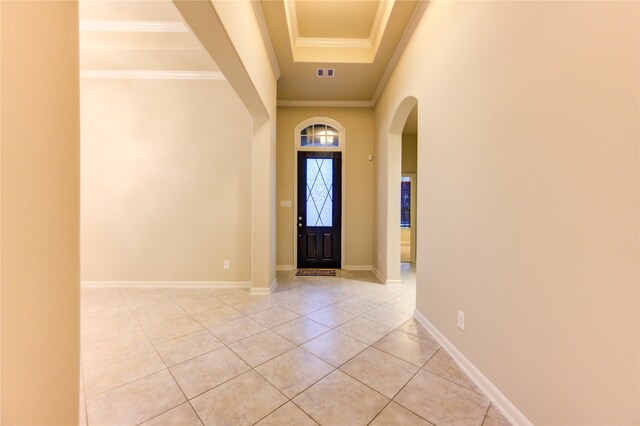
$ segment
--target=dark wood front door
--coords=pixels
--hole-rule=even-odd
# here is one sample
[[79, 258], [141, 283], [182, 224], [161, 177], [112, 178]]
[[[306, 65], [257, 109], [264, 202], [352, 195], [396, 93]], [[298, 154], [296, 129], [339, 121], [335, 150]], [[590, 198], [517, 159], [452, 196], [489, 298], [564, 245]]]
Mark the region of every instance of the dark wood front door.
[[298, 234], [297, 255], [298, 268], [341, 268], [341, 152], [314, 152], [300, 151], [298, 155], [298, 203], [297, 228]]

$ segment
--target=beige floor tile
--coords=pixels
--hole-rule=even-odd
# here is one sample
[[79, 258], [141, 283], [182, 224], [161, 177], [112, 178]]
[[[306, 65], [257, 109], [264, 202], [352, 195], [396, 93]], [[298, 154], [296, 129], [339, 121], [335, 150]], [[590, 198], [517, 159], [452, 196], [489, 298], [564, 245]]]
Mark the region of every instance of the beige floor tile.
[[290, 401], [257, 423], [257, 426], [283, 426], [287, 425], [306, 426], [315, 426], [318, 424], [295, 405]]
[[239, 319], [221, 324], [210, 328], [209, 329], [217, 338], [227, 345], [266, 330], [264, 326], [248, 317], [244, 317]]
[[120, 356], [106, 359], [93, 365], [85, 365], [83, 370], [85, 393], [86, 397], [90, 398], [99, 394], [113, 389], [165, 369], [165, 364], [157, 353], [155, 349], [143, 352], [135, 352]]
[[343, 280], [343, 283], [336, 292], [342, 296], [345, 296], [345, 300], [348, 298], [362, 294], [366, 292], [366, 287], [359, 287], [355, 285], [356, 281]]
[[124, 333], [128, 331], [142, 329], [138, 322], [130, 311], [128, 307], [124, 306], [119, 306], [84, 314], [82, 314], [81, 325], [81, 333], [82, 341], [86, 342]]
[[148, 305], [132, 311], [139, 322], [143, 327], [147, 328], [154, 325], [184, 317], [187, 313], [178, 305], [172, 301], [170, 303], [154, 305]]
[[335, 367], [338, 367], [368, 347], [367, 345], [346, 335], [332, 330], [302, 345], [302, 348], [312, 353]]
[[210, 296], [206, 291], [202, 289], [192, 288], [166, 288], [161, 291], [174, 301], [179, 304], [184, 304], [195, 300], [202, 299], [206, 298]]
[[302, 344], [324, 333], [330, 329], [318, 323], [306, 318], [300, 318], [274, 328], [273, 331], [274, 331], [287, 339], [298, 345]]
[[80, 401], [79, 408], [79, 420], [78, 422], [79, 426], [87, 426], [87, 425], [86, 405], [85, 401]]
[[481, 426], [511, 426], [511, 424], [497, 408], [492, 404], [491, 404], [488, 410], [484, 420]]
[[201, 426], [202, 423], [193, 409], [190, 404], [186, 402], [142, 424], [142, 426]]
[[153, 343], [159, 343], [170, 340], [172, 339], [204, 330], [201, 324], [195, 320], [190, 316], [185, 316], [180, 318], [159, 324], [151, 326], [145, 329], [147, 335]]
[[430, 426], [431, 424], [417, 415], [409, 411], [397, 404], [391, 401], [382, 411], [369, 425], [374, 426]]
[[169, 369], [182, 389], [189, 399], [194, 397], [250, 369], [250, 367], [229, 349], [225, 347], [214, 351], [177, 365]]
[[395, 330], [377, 342], [373, 344], [374, 347], [420, 367], [421, 367], [435, 354], [439, 347], [433, 345], [430, 341], [424, 340], [412, 335], [396, 330]]
[[409, 298], [402, 296], [400, 296], [385, 303], [381, 306], [392, 309], [407, 313], [413, 316], [415, 309], [416, 305], [415, 298]]
[[190, 301], [185, 303], [181, 304], [182, 308], [188, 313], [192, 315], [202, 312], [210, 311], [217, 308], [222, 307], [227, 305], [217, 298], [212, 296], [208, 296], [210, 297]]
[[146, 307], [151, 307], [174, 303], [161, 289], [128, 288], [119, 290], [126, 303], [135, 314], [137, 311]]
[[337, 303], [349, 297], [344, 295], [336, 291], [329, 290], [310, 294], [308, 297], [318, 302], [323, 303], [329, 305]]
[[303, 297], [295, 293], [285, 290], [287, 289], [281, 289], [279, 285], [274, 292], [269, 295], [269, 300], [275, 305], [281, 305], [295, 301], [300, 301]]
[[332, 306], [329, 306], [324, 308], [306, 315], [306, 317], [311, 319], [317, 322], [330, 328], [336, 327], [356, 317], [356, 314], [338, 309]]
[[476, 392], [482, 394], [482, 392], [475, 384], [460, 368], [450, 355], [442, 348], [432, 357], [431, 357], [424, 367], [424, 369]]
[[359, 295], [355, 297], [363, 301], [377, 305], [379, 305], [387, 302], [395, 297], [397, 297], [396, 293], [387, 291], [384, 289], [378, 290], [366, 292]]
[[415, 318], [411, 318], [403, 324], [396, 329], [418, 337], [421, 339], [428, 341], [434, 345], [439, 347], [439, 343], [437, 341]]
[[364, 314], [362, 317], [388, 326], [393, 328], [397, 327], [401, 325], [413, 316], [407, 313], [402, 312], [388, 308], [380, 306]]
[[419, 367], [408, 363], [374, 348], [370, 347], [343, 365], [339, 369], [391, 399], [397, 394], [400, 390], [413, 376], [418, 371]]
[[224, 290], [220, 289], [212, 289], [207, 291], [212, 295], [223, 301], [225, 303], [231, 305], [243, 302], [244, 301], [251, 300], [253, 296], [249, 294], [248, 290], [242, 289], [228, 289]]
[[122, 307], [127, 305], [124, 300], [116, 288], [83, 288], [81, 291], [81, 313], [84, 315], [94, 312], [116, 307]]
[[331, 305], [339, 309], [359, 315], [363, 314], [367, 312], [376, 307], [377, 306], [363, 301], [353, 297]]
[[250, 319], [251, 318], [269, 328], [271, 328], [295, 319], [301, 316], [290, 310], [280, 306], [278, 306], [250, 315]]
[[295, 345], [286, 339], [272, 331], [268, 330], [243, 339], [228, 346], [233, 351], [252, 367], [259, 365], [295, 347]]
[[205, 424], [237, 426], [252, 425], [288, 401], [287, 399], [255, 371], [249, 371], [231, 380], [226, 383], [199, 396], [191, 401], [196, 411]]
[[284, 307], [297, 313], [303, 315], [316, 311], [328, 305], [326, 303], [322, 303], [306, 297], [300, 301], [296, 301], [285, 304]]
[[269, 296], [252, 296], [252, 299], [247, 300], [242, 302], [231, 305], [236, 309], [241, 312], [245, 315], [249, 315], [263, 311], [271, 308], [277, 306], [277, 305], [271, 302]]
[[157, 344], [156, 347], [167, 366], [172, 366], [200, 355], [207, 353], [225, 346], [222, 342], [215, 337], [207, 330], [203, 330], [195, 333], [180, 337], [172, 340]]
[[213, 310], [201, 313], [195, 314], [193, 317], [205, 327], [208, 328], [214, 327], [221, 324], [238, 319], [243, 318], [244, 314], [241, 313], [233, 308], [229, 306], [225, 306]]
[[80, 397], [80, 401], [84, 401], [86, 399], [85, 395], [84, 384], [84, 378], [82, 369], [82, 365], [80, 369], [79, 391]]
[[168, 371], [165, 370], [90, 399], [87, 401], [88, 421], [90, 425], [136, 425], [170, 409], [184, 402], [185, 398]]
[[489, 400], [485, 397], [424, 370], [420, 370], [414, 377], [400, 392], [393, 400], [431, 422], [437, 424], [481, 425], [489, 405]]
[[330, 365], [306, 351], [296, 348], [256, 368], [256, 371], [264, 377], [287, 397], [292, 398], [335, 369]]
[[363, 318], [358, 317], [336, 328], [336, 331], [350, 336], [365, 343], [370, 345], [372, 344], [393, 330], [392, 328]]
[[316, 421], [322, 425], [366, 425], [379, 413], [389, 400], [385, 397], [340, 371], [336, 370], [296, 397], [293, 402], [308, 414]]
[[153, 346], [142, 329], [134, 329], [134, 330], [101, 339], [87, 340], [82, 340], [82, 355], [84, 364], [89, 366], [103, 361], [110, 358], [121, 357], [131, 353], [148, 351], [153, 350]]

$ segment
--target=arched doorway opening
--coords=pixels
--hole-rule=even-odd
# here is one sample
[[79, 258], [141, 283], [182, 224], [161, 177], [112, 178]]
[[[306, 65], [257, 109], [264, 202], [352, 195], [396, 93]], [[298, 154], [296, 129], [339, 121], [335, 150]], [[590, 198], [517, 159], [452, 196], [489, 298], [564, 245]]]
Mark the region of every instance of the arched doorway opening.
[[[397, 107], [389, 129], [387, 149], [388, 160], [387, 165], [387, 212], [386, 235], [386, 284], [402, 283], [402, 256], [403, 230], [409, 254], [406, 270], [415, 270], [412, 265], [417, 265], [418, 251], [416, 238], [417, 220], [417, 189], [418, 113], [418, 100], [411, 96], [404, 99]], [[403, 182], [403, 175], [407, 178], [408, 182]]]

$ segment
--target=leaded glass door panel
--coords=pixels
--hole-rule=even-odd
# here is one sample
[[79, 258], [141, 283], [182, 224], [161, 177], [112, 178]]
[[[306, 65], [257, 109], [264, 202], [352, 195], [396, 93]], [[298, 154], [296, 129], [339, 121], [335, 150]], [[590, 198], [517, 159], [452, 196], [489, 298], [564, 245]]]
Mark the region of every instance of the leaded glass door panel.
[[299, 151], [298, 156], [298, 212], [297, 219], [298, 241], [298, 268], [340, 268], [341, 254], [341, 152], [317, 152]]

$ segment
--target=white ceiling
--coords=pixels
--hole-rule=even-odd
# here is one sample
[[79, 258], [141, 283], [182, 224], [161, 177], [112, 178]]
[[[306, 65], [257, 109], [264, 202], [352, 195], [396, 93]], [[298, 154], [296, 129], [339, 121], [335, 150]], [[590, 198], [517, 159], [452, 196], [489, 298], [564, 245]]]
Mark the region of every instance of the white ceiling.
[[[272, 45], [273, 61], [280, 74], [278, 82], [278, 101], [280, 105], [373, 105], [412, 31], [426, 5], [426, 0], [256, 0], [252, 3], [267, 42]], [[213, 60], [187, 26], [171, 0], [118, 1], [110, 0], [80, 0], [80, 59], [81, 71], [84, 78], [133, 78], [224, 78]], [[334, 68], [334, 78], [316, 78], [316, 68]]]
[[105, 76], [109, 75], [140, 76], [174, 76], [178, 78], [202, 76], [221, 78], [218, 67], [190, 30], [170, 0], [127, 1], [91, 0], [80, 0], [79, 5], [80, 27], [80, 67], [84, 76]]

